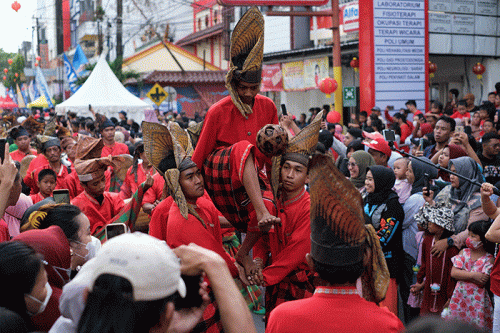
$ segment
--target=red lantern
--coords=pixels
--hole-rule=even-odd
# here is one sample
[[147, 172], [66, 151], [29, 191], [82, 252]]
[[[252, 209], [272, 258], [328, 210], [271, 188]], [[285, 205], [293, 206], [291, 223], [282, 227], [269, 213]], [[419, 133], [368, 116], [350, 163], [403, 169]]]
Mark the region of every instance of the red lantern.
[[485, 71], [485, 67], [480, 63], [476, 63], [472, 69], [473, 73], [477, 75], [478, 80], [480, 80], [482, 79], [482, 75]]
[[39, 64], [37, 63], [36, 63], [34, 64], [36, 68]]
[[327, 115], [326, 119], [328, 123], [339, 123], [341, 119], [341, 116], [339, 112], [331, 110]]
[[436, 64], [431, 62], [430, 60], [428, 64], [429, 77], [432, 78], [434, 77], [434, 74], [437, 70], [437, 66]]
[[18, 11], [21, 7], [21, 5], [16, 1], [13, 2], [11, 6], [13, 10], [15, 10], [17, 13]]
[[38, 62], [42, 59], [41, 58], [40, 56], [37, 56], [36, 59]]
[[358, 72], [359, 68], [359, 60], [355, 57], [351, 60], [350, 65], [354, 70], [356, 72]]
[[13, 81], [16, 82], [16, 79], [14, 77]]
[[19, 75], [18, 73], [15, 73], [15, 74], [16, 79]]
[[321, 92], [325, 93], [327, 98], [329, 98], [331, 97], [331, 93], [335, 92], [338, 86], [337, 82], [333, 79], [328, 77], [320, 81], [319, 87], [321, 91]]
[[13, 61], [12, 59], [8, 59], [9, 66], [10, 65], [14, 62]]
[[4, 82], [7, 78], [6, 76], [3, 76], [3, 77]]
[[6, 68], [4, 68], [4, 73], [7, 74], [8, 73], [8, 69]]

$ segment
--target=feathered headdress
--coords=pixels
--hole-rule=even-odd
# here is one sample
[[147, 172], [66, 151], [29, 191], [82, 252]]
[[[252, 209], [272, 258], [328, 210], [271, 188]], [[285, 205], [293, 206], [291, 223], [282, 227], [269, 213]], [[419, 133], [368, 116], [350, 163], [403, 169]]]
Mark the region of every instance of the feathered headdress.
[[46, 124], [43, 133], [43, 135], [50, 136], [56, 136], [56, 126], [57, 128], [56, 121], [56, 115], [54, 115], [54, 116], [50, 118], [48, 122]]
[[34, 118], [31, 114], [27, 119], [22, 122], [21, 125], [29, 132], [31, 136], [34, 136], [43, 132], [44, 128], [44, 124], [39, 122], [36, 120]]
[[282, 155], [277, 155], [272, 158], [271, 181], [271, 185], [275, 198], [277, 198], [279, 188], [279, 184], [281, 163], [283, 159], [295, 161], [308, 166], [310, 159], [316, 148], [318, 141], [319, 134], [322, 118], [323, 110], [317, 114], [311, 123], [305, 127], [291, 139], [289, 140], [288, 145], [285, 151]]
[[144, 122], [142, 124], [144, 148], [147, 157], [150, 162], [160, 174], [164, 176], [169, 193], [173, 198], [180, 210], [182, 216], [187, 219], [189, 213], [195, 216], [204, 224], [203, 220], [199, 217], [194, 208], [187, 203], [186, 199], [179, 183], [179, 178], [181, 172], [197, 165], [191, 159], [193, 151], [189, 135], [175, 122], [170, 122], [168, 127], [158, 123]]
[[250, 83], [261, 83], [264, 40], [264, 17], [256, 7], [251, 7], [240, 19], [234, 29], [231, 37], [230, 48], [230, 68], [226, 78], [226, 86], [235, 105], [244, 117], [252, 113], [252, 109], [250, 105], [244, 104], [240, 99], [236, 89], [234, 80], [239, 80]]
[[193, 126], [189, 126], [186, 130], [190, 138], [193, 149], [196, 148], [197, 143], [202, 129], [203, 125], [204, 122], [202, 121]]
[[323, 154], [317, 154], [313, 158], [309, 166], [311, 202], [310, 216], [311, 220], [311, 255], [314, 259], [322, 264], [339, 267], [344, 267], [363, 262], [365, 263], [365, 271], [361, 277], [363, 289], [363, 297], [370, 301], [379, 302], [384, 299], [388, 288], [390, 276], [386, 262], [378, 238], [372, 225], [364, 225], [363, 201], [359, 192], [334, 165], [331, 157]]

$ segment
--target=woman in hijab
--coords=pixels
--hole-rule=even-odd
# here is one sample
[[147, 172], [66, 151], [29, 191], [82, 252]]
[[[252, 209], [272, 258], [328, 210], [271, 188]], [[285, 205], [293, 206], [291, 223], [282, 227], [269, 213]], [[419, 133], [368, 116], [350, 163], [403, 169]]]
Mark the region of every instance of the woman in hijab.
[[[454, 220], [455, 234], [447, 239], [440, 240], [435, 243], [431, 250], [432, 254], [436, 256], [441, 255], [449, 246], [454, 246], [460, 249], [465, 246], [465, 241], [468, 236], [467, 226], [473, 222], [488, 219], [481, 206], [480, 187], [450, 174], [450, 180], [451, 184], [447, 186], [432, 200], [434, 192], [430, 190], [430, 195], [423, 198], [432, 205], [436, 203], [449, 201], [452, 206], [454, 214]], [[450, 171], [455, 172], [476, 182], [483, 183], [484, 179], [480, 166], [471, 158], [467, 156], [454, 159], [449, 161], [449, 167]]]
[[438, 176], [438, 172], [437, 168], [433, 166], [431, 160], [425, 157], [421, 157], [418, 159], [412, 159], [409, 164], [406, 175], [408, 182], [413, 186], [409, 197], [403, 206], [404, 214], [404, 218], [402, 226], [402, 241], [404, 252], [404, 256], [403, 277], [400, 290], [403, 301], [405, 313], [405, 320], [407, 323], [419, 315], [419, 309], [413, 310], [417, 307], [410, 308], [407, 303], [411, 285], [415, 282], [413, 281], [414, 275], [413, 268], [417, 262], [417, 258], [423, 235], [423, 231], [417, 235], [418, 230], [417, 223], [415, 216], [419, 210], [424, 205], [425, 200], [422, 194], [422, 190], [424, 186], [424, 175], [428, 175], [430, 182]]
[[[442, 168], [448, 168], [449, 162], [450, 160], [465, 156], [468, 156], [466, 151], [461, 147], [457, 145], [453, 144], [447, 144], [443, 149], [439, 151], [433, 156], [431, 160], [434, 164], [438, 163]], [[438, 178], [440, 178], [449, 185], [450, 179], [450, 174], [442, 170], [438, 170]]]
[[399, 282], [402, 273], [403, 256], [401, 252], [402, 244], [402, 229], [401, 225], [404, 219], [404, 212], [399, 200], [398, 196], [392, 189], [395, 182], [395, 176], [392, 169], [382, 166], [375, 165], [369, 167], [366, 176], [365, 185], [365, 189], [368, 194], [364, 199], [364, 211], [367, 224], [372, 224], [376, 231], [389, 269], [391, 280], [385, 301], [381, 303], [388, 307], [393, 313], [397, 315], [397, 287], [396, 278]]
[[364, 192], [366, 195], [365, 188], [365, 183], [366, 175], [368, 167], [373, 166], [376, 164], [374, 159], [370, 154], [363, 150], [353, 152], [351, 156], [347, 165], [350, 175], [350, 180], [353, 185], [363, 194]]

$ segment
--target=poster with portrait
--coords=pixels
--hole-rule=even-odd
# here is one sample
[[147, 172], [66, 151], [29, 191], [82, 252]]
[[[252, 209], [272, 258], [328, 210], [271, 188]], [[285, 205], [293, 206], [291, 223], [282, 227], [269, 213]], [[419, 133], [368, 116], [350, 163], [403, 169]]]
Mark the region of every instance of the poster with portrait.
[[321, 80], [329, 76], [329, 64], [328, 57], [324, 56], [326, 57], [315, 59], [310, 59], [304, 60], [304, 89], [317, 89]]

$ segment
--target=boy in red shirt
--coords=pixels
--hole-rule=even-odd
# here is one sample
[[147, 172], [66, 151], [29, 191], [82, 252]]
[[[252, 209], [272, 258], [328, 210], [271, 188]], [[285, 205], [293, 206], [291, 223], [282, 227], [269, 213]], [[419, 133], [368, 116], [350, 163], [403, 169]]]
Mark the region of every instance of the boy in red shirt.
[[55, 172], [51, 169], [42, 169], [38, 174], [37, 185], [39, 189], [39, 192], [35, 194], [30, 195], [34, 205], [39, 202], [48, 197], [52, 197], [53, 192], [56, 186], [57, 176]]
[[467, 112], [467, 102], [464, 100], [460, 100], [457, 104], [457, 111], [452, 114], [451, 118], [456, 119], [461, 119], [464, 125], [470, 123], [471, 116], [469, 112]]

